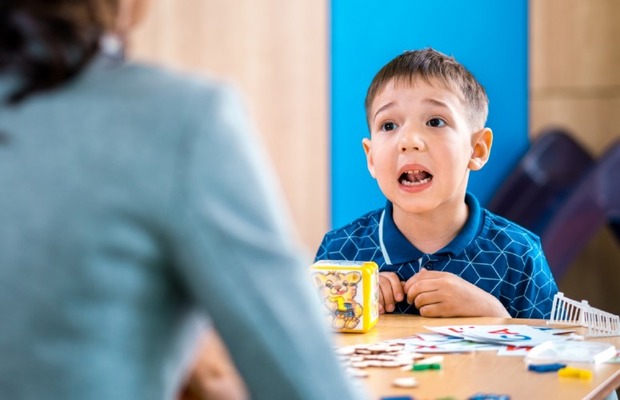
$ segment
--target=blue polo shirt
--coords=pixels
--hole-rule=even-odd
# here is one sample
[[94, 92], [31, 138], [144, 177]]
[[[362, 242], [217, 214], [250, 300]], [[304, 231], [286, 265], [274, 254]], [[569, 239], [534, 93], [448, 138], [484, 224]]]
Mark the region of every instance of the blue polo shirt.
[[[513, 318], [549, 318], [553, 299], [558, 289], [543, 252], [539, 237], [524, 228], [481, 207], [475, 197], [468, 193], [465, 200], [469, 210], [468, 220], [460, 232], [447, 246], [432, 254], [423, 253], [407, 240], [395, 225], [392, 216], [393, 205], [388, 201], [385, 208], [370, 212], [341, 228], [330, 231], [324, 237], [316, 256], [316, 260], [340, 260], [373, 261], [377, 263], [381, 272], [394, 272], [405, 282], [422, 268], [453, 273], [497, 297]], [[404, 301], [396, 304], [395, 312], [418, 314], [418, 309]]]

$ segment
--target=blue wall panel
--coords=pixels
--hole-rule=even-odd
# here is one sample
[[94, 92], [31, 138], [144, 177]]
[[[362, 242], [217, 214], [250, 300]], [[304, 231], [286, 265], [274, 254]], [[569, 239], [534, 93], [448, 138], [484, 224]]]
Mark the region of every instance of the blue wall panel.
[[338, 227], [369, 211], [384, 205], [385, 201], [375, 182], [367, 172], [361, 140], [369, 135], [365, 120], [363, 103], [367, 88], [375, 73], [392, 58], [406, 50], [431, 47], [453, 56], [473, 73], [486, 89], [490, 100], [488, 125], [494, 132], [494, 143], [490, 160], [483, 170], [470, 173], [470, 189], [484, 205], [525, 150], [528, 143], [528, 1], [502, 1], [488, 0], [470, 1], [448, 0], [423, 1], [417, 0], [356, 1], [352, 0], [333, 0], [331, 6], [332, 15], [331, 84], [332, 106], [331, 112], [332, 226]]

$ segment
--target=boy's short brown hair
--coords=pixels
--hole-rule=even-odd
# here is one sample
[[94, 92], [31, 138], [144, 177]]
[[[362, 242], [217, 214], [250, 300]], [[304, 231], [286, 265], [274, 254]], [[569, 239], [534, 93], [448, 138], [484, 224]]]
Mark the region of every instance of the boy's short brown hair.
[[437, 79], [447, 88], [456, 92], [468, 111], [467, 119], [472, 129], [476, 131], [484, 127], [488, 113], [488, 99], [485, 89], [467, 69], [453, 58], [431, 48], [421, 50], [407, 51], [393, 59], [387, 64], [375, 75], [367, 92], [365, 103], [365, 108], [368, 122], [371, 104], [377, 95], [391, 79], [410, 81], [411, 82], [420, 77], [429, 83], [433, 79]]

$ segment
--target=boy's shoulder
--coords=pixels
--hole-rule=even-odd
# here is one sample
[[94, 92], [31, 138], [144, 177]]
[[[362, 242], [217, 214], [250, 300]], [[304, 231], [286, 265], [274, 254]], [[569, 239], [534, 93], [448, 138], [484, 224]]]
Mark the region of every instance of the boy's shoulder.
[[487, 209], [483, 209], [483, 225], [479, 237], [483, 239], [491, 240], [496, 243], [501, 242], [508, 244], [512, 243], [531, 246], [540, 247], [540, 237], [526, 228], [506, 218], [492, 212]]
[[374, 260], [380, 248], [379, 232], [382, 216], [384, 212], [383, 208], [366, 213], [348, 224], [332, 230], [326, 233], [316, 255], [316, 259], [342, 259], [347, 260], [370, 259]]
[[384, 208], [380, 208], [366, 213], [345, 225], [334, 229], [326, 233], [326, 236], [334, 237], [351, 234], [359, 233], [363, 231], [376, 231], [379, 227], [384, 210]]

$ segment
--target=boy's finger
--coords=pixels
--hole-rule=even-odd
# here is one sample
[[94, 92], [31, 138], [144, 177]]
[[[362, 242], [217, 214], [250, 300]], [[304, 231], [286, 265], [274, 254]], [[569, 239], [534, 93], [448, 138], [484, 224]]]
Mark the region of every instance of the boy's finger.
[[378, 294], [379, 302], [379, 314], [383, 314], [386, 312], [385, 309], [385, 301], [383, 295], [383, 291], [380, 286], [379, 291], [379, 296]]
[[401, 282], [399, 282], [395, 285], [392, 285], [392, 293], [394, 301], [395, 302], [400, 302], [404, 300], [405, 296], [405, 291], [403, 290], [403, 286]]
[[390, 284], [393, 288], [394, 287], [399, 284], [401, 284], [400, 278], [395, 273], [391, 272], [382, 272], [379, 274], [380, 280], [387, 280]]
[[417, 298], [420, 294], [437, 290], [435, 282], [427, 279], [423, 279], [416, 282], [412, 282], [408, 281], [407, 283], [410, 283], [408, 288], [406, 292], [406, 299], [408, 304], [414, 304]]
[[410, 279], [405, 282], [403, 289], [406, 294], [414, 284], [426, 280], [431, 279], [435, 279], [445, 277], [447, 273], [440, 271], [430, 271], [422, 267], [419, 272], [413, 275]]
[[422, 292], [417, 295], [412, 303], [416, 308], [420, 309], [427, 306], [432, 305], [436, 305], [440, 303], [442, 299], [438, 295], [436, 291], [429, 291], [427, 292]]
[[419, 294], [419, 291], [417, 291], [414, 285], [410, 285], [410, 286], [405, 293], [406, 293], [406, 302], [409, 304], [414, 304], [416, 296]]
[[400, 302], [404, 300], [404, 296], [403, 283], [398, 276], [394, 273], [388, 273], [382, 276], [389, 282], [391, 287], [391, 291], [392, 297], [394, 302]]
[[393, 296], [392, 287], [390, 281], [386, 279], [380, 279], [380, 289], [381, 295], [383, 299], [383, 304], [386, 312], [391, 312], [394, 310], [394, 300]]
[[408, 293], [413, 284], [423, 279], [424, 279], [426, 270], [427, 269], [423, 268], [417, 273], [416, 273], [404, 283], [403, 287], [404, 293]]

